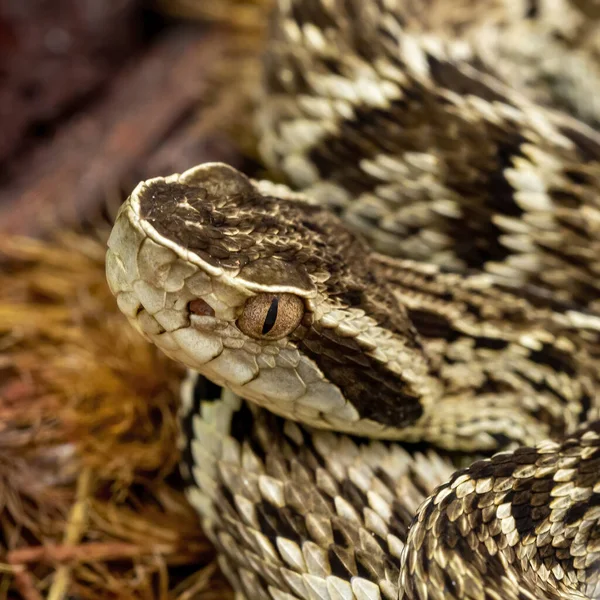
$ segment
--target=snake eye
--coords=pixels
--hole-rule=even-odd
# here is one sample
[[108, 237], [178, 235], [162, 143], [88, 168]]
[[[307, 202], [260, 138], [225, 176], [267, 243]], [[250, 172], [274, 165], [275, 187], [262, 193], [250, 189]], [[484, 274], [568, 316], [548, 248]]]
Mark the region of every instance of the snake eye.
[[274, 340], [281, 339], [296, 329], [300, 323], [304, 314], [305, 307], [301, 298], [292, 294], [284, 293], [282, 294], [259, 294], [249, 299], [246, 303], [242, 313], [237, 322], [239, 329], [244, 333], [252, 338]]

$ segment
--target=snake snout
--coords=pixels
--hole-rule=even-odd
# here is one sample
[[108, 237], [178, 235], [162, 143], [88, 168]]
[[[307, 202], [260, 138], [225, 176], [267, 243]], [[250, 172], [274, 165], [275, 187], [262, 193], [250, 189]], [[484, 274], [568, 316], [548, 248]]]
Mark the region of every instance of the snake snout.
[[214, 317], [215, 313], [214, 309], [204, 300], [200, 298], [191, 301], [188, 305], [188, 309], [191, 313], [199, 316], [203, 316]]

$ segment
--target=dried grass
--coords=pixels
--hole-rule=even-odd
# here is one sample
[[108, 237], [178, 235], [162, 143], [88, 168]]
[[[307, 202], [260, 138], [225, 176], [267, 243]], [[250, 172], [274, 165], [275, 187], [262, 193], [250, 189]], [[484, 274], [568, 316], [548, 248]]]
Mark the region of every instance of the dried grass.
[[0, 240], [0, 553], [0, 599], [20, 596], [28, 600], [74, 598], [157, 599], [226, 598], [231, 594], [215, 568], [213, 551], [199, 528], [197, 516], [184, 500], [177, 473], [176, 424], [177, 391], [181, 370], [142, 339], [118, 312], [104, 279], [104, 232], [97, 238], [64, 232], [51, 243], [13, 238]]
[[247, 31], [252, 31], [262, 34], [268, 21], [265, 17], [273, 5], [275, 0], [221, 0], [216, 2], [208, 0], [159, 0], [158, 4], [161, 9], [175, 16], [221, 24]]

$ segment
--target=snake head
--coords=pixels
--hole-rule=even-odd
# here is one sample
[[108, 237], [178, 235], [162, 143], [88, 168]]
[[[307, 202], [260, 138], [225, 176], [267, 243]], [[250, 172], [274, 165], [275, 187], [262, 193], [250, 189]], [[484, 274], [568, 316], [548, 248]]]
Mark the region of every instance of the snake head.
[[107, 279], [120, 309], [140, 332], [172, 358], [246, 398], [277, 413], [312, 425], [387, 437], [397, 429], [416, 420], [421, 414], [419, 384], [426, 367], [414, 358], [418, 342], [408, 320], [370, 268], [371, 252], [362, 240], [347, 229], [335, 215], [284, 187], [267, 182], [255, 182], [227, 165], [210, 162], [178, 175], [141, 182], [120, 210], [108, 244]]

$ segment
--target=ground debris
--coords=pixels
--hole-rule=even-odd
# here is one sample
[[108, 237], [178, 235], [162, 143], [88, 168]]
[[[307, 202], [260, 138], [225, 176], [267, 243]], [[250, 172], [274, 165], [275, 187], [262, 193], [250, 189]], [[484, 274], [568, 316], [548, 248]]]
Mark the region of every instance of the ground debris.
[[63, 233], [51, 242], [5, 237], [0, 242], [0, 461], [0, 592], [4, 598], [16, 592], [27, 600], [65, 598], [154, 598], [228, 598], [227, 587], [215, 570], [213, 550], [199, 528], [197, 515], [184, 500], [177, 471], [176, 424], [177, 392], [182, 370], [147, 343], [128, 324], [118, 310], [104, 280], [104, 243], [107, 233], [103, 230], [94, 236]]

